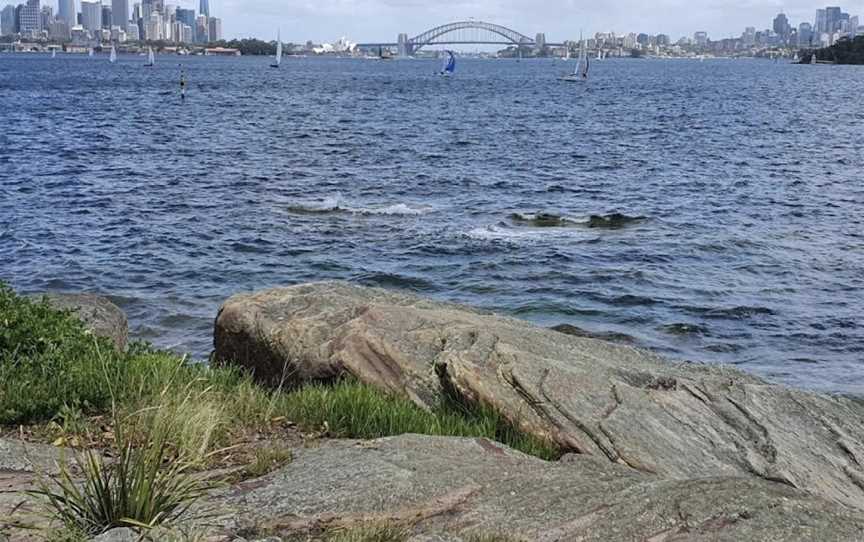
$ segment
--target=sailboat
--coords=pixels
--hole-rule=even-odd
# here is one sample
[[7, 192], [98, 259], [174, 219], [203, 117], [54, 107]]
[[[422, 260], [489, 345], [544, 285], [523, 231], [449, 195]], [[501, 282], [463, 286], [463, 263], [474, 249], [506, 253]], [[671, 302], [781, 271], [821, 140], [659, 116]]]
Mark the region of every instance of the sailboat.
[[117, 54], [115, 46], [112, 45], [109, 58], [109, 62], [113, 64], [117, 61]]
[[445, 76], [450, 76], [454, 74], [456, 66], [455, 54], [451, 51], [447, 50], [448, 58], [445, 64], [440, 73], [440, 75]]
[[796, 52], [792, 60], [792, 63], [796, 64], [800, 63], [800, 58], [798, 53]]
[[56, 49], [52, 49], [52, 53], [51, 58], [56, 58]]
[[568, 74], [561, 77], [560, 80], [570, 82], [587, 81], [590, 62], [587, 56], [584, 39], [580, 39], [580, 53], [578, 62], [572, 74]]
[[93, 57], [94, 53], [93, 48], [89, 48], [88, 51], [88, 57]]
[[146, 67], [153, 67], [155, 64], [155, 55], [153, 50], [151, 46], [148, 49], [148, 59], [146, 63], [143, 65]]
[[274, 61], [271, 65], [272, 68], [278, 68], [281, 66], [282, 56], [283, 54], [281, 38], [281, 32], [277, 32], [277, 43], [275, 56]]
[[810, 63], [812, 65], [816, 65], [818, 61], [817, 62], [817, 57], [815, 53], [811, 56]]
[[598, 49], [596, 60], [598, 61], [602, 61], [603, 59], [603, 54], [602, 49]]

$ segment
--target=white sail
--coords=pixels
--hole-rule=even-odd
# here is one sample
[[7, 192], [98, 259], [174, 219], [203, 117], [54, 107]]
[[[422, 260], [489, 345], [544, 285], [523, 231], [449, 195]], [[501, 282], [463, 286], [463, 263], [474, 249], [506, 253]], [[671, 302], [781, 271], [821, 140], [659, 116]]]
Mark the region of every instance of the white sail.
[[581, 39], [579, 60], [574, 75], [578, 75], [584, 78], [587, 78], [588, 70], [588, 62], [586, 49], [586, 45], [584, 39]]
[[278, 68], [281, 66], [283, 51], [281, 39], [281, 31], [277, 31], [277, 41], [276, 52], [275, 56], [274, 61], [271, 65], [271, 67]]
[[815, 53], [811, 56], [810, 64], [813, 65], [817, 64], [817, 57]]
[[93, 49], [91, 48], [89, 48], [88, 51], [88, 57], [93, 57], [94, 53]]
[[56, 49], [52, 49], [52, 58], [56, 58]]
[[117, 58], [117, 54], [115, 46], [112, 45], [109, 58], [109, 62], [114, 63], [116, 62]]
[[154, 52], [152, 48], [150, 48], [149, 51], [149, 59], [148, 57], [149, 62], [151, 65], [155, 64], [155, 56]]

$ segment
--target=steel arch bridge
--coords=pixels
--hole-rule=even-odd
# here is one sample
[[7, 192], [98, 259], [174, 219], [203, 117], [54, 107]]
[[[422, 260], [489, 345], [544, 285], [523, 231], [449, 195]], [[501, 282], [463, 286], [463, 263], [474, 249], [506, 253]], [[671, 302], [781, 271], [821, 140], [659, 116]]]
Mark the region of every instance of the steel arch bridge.
[[503, 26], [485, 22], [469, 20], [450, 23], [436, 27], [408, 40], [406, 46], [411, 53], [416, 52], [427, 45], [462, 44], [500, 44], [522, 46], [535, 46], [535, 40], [518, 32]]
[[[424, 47], [431, 45], [454, 45], [461, 44], [504, 45], [522, 47], [534, 47], [538, 45], [534, 39], [504, 26], [486, 22], [473, 20], [466, 20], [447, 24], [436, 27], [411, 38], [406, 34], [400, 34], [398, 43], [362, 43], [358, 45], [361, 49], [369, 49], [398, 47], [399, 56], [411, 56]], [[557, 44], [545, 43], [551, 47]]]

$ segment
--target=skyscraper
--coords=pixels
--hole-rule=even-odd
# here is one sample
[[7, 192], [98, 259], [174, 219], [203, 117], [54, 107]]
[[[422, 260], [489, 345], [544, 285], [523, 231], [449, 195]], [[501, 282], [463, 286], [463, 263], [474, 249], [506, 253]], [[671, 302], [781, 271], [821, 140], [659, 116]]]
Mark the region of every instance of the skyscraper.
[[783, 13], [779, 13], [776, 17], [773, 22], [773, 29], [775, 33], [780, 37], [781, 42], [786, 43], [788, 39], [791, 29], [787, 16]]
[[209, 0], [200, 0], [199, 13], [199, 14], [204, 16], [206, 17], [210, 17]]
[[820, 9], [816, 11], [815, 31], [818, 33], [828, 32], [827, 11], [824, 9]]
[[82, 26], [87, 30], [93, 32], [97, 32], [101, 30], [102, 26], [102, 5], [100, 0], [81, 0], [81, 8]]
[[806, 47], [811, 45], [814, 37], [813, 32], [813, 26], [809, 23], [804, 22], [799, 25], [798, 32], [798, 45], [802, 47]]
[[128, 0], [112, 0], [112, 25], [120, 27], [124, 32], [127, 28], [129, 19], [129, 5]]
[[8, 5], [0, 11], [0, 35], [4, 36], [14, 34], [15, 32], [15, 7], [12, 5]]
[[75, 0], [58, 0], [58, 12], [57, 17], [64, 20], [70, 27], [75, 25], [77, 22], [77, 13], [75, 5]]
[[221, 20], [218, 18], [212, 17], [208, 19], [209, 25], [209, 38], [211, 42], [220, 41], [222, 38], [222, 33]]

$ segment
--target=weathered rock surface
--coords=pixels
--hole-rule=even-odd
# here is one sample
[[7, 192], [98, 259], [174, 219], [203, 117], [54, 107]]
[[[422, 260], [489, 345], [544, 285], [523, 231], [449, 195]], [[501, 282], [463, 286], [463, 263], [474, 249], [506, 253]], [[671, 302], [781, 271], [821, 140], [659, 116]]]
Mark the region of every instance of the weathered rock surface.
[[37, 489], [37, 474], [50, 475], [57, 473], [60, 455], [57, 449], [51, 446], [25, 443], [17, 440], [0, 438], [0, 542], [5, 534], [9, 536], [9, 540], [20, 542], [43, 539], [40, 533], [29, 527], [39, 525], [45, 521], [39, 514], [39, 508], [33, 500], [21, 492]]
[[[524, 430], [554, 441], [563, 448], [673, 480], [713, 477], [755, 477], [794, 487], [864, 510], [864, 406], [851, 400], [790, 389], [726, 368], [672, 363], [644, 351], [592, 339], [569, 336], [513, 319], [407, 295], [337, 283], [320, 283], [233, 296], [221, 308], [215, 330], [215, 359], [223, 363], [234, 362], [254, 370], [259, 379], [272, 380], [285, 375], [296, 381], [333, 377], [345, 370], [363, 381], [405, 396], [424, 407], [432, 406], [444, 392], [456, 392], [468, 400], [492, 405]], [[690, 482], [690, 498], [698, 500], [706, 482]], [[672, 494], [684, 485], [669, 480], [664, 487]]]
[[568, 541], [761, 541], [848, 541], [864, 539], [864, 513], [783, 485], [752, 478], [714, 478], [688, 481], [668, 480], [588, 456], [568, 456], [563, 462], [549, 463], [524, 455], [483, 439], [463, 439], [407, 435], [366, 442], [328, 442], [317, 448], [297, 449], [293, 463], [267, 476], [239, 484], [200, 506], [214, 514], [209, 521], [230, 541], [232, 532], [286, 536], [373, 523], [409, 525], [419, 540], [469, 540], [471, 535], [506, 534], [510, 539], [537, 542]]
[[93, 294], [44, 293], [30, 296], [35, 299], [45, 298], [51, 306], [58, 310], [71, 310], [85, 325], [94, 335], [112, 340], [118, 350], [122, 351], [126, 349], [128, 338], [128, 322], [126, 314], [112, 302], [105, 297]]

